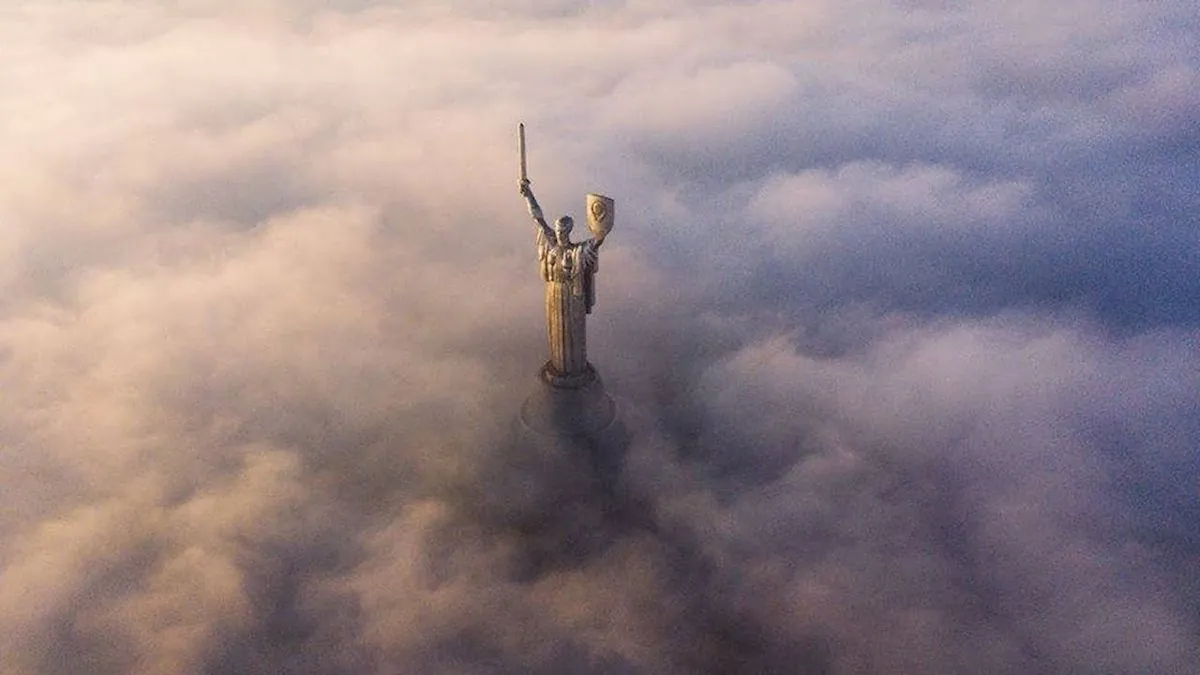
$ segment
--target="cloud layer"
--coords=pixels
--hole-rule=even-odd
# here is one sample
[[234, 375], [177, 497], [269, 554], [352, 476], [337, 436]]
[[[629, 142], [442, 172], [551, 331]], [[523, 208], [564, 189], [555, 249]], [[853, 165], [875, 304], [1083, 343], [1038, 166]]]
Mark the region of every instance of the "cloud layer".
[[[0, 670], [17, 675], [61, 673], [1187, 673], [1200, 661], [1200, 492], [1200, 323], [1197, 23], [1187, 3], [795, 2], [424, 2], [27, 2], [0, 9], [0, 143], [0, 379], [8, 401], [0, 413]], [[617, 230], [606, 245], [589, 344], [632, 433], [616, 489], [599, 490], [568, 463], [511, 446], [508, 428], [543, 354], [540, 283], [516, 182], [515, 121], [529, 125], [533, 185], [547, 210], [578, 212], [587, 190], [617, 198]]]

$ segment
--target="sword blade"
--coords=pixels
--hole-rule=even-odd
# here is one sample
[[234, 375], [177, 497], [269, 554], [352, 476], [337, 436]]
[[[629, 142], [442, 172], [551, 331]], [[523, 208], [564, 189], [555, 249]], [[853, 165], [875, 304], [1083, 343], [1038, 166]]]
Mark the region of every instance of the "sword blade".
[[520, 169], [520, 179], [523, 181], [528, 180], [527, 173], [526, 149], [525, 130], [524, 123], [519, 123], [518, 132], [519, 165]]

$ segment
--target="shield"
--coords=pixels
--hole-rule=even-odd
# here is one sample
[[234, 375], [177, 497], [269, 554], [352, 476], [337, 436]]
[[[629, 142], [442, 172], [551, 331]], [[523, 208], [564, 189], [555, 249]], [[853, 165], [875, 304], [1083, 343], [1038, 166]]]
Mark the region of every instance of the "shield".
[[609, 234], [614, 224], [614, 200], [608, 197], [596, 194], [586, 194], [586, 209], [589, 229], [597, 240], [601, 240]]

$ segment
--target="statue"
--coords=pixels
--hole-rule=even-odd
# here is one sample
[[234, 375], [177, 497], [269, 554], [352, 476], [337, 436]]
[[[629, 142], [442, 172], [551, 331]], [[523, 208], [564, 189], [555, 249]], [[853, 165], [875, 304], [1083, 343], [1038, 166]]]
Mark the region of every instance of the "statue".
[[526, 200], [529, 212], [537, 227], [535, 241], [542, 279], [545, 283], [545, 297], [550, 358], [542, 370], [543, 379], [555, 386], [573, 388], [583, 386], [595, 379], [595, 371], [587, 360], [586, 341], [586, 315], [590, 313], [595, 303], [594, 277], [598, 270], [598, 252], [613, 223], [613, 199], [593, 194], [587, 195], [588, 225], [594, 237], [581, 242], [571, 242], [570, 237], [574, 222], [570, 216], [564, 215], [556, 220], [553, 227], [549, 226], [532, 191], [526, 168], [524, 124], [519, 125], [520, 193]]

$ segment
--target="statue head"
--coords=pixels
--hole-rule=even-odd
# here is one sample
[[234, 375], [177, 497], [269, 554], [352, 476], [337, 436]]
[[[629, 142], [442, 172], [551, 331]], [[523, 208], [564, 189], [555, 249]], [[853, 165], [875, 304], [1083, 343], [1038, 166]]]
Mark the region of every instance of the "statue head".
[[564, 215], [557, 219], [554, 224], [554, 232], [559, 243], [566, 243], [573, 228], [573, 220], [570, 216]]

